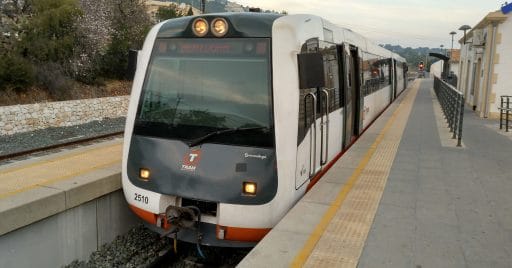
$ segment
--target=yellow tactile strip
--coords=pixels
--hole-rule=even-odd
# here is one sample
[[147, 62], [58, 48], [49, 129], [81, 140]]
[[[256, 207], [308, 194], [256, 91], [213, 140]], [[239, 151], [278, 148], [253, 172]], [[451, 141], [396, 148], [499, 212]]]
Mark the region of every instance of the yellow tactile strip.
[[38, 187], [38, 186], [50, 184], [55, 182], [82, 175], [120, 162], [122, 157], [122, 141], [110, 145], [97, 147], [56, 157], [51, 157], [45, 160], [31, 164], [21, 166], [14, 168], [0, 169], [0, 199]]
[[397, 108], [360, 163], [322, 219], [313, 232], [303, 248], [293, 261], [292, 267], [356, 267], [380, 201], [393, 162], [419, 87], [419, 82], [417, 81]]

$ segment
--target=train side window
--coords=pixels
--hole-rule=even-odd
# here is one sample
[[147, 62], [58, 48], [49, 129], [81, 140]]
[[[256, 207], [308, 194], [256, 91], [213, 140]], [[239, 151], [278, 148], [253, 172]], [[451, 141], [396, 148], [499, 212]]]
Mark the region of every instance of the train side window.
[[364, 52], [363, 55], [363, 61], [362, 66], [363, 73], [362, 75], [364, 79], [364, 89], [363, 96], [367, 96], [377, 91], [381, 86], [381, 78], [384, 78], [381, 75], [382, 67], [378, 56], [374, 55], [370, 53]]
[[342, 106], [339, 104], [343, 103], [341, 98], [340, 91], [339, 60], [337, 46], [325, 43], [325, 48], [321, 50], [323, 57], [325, 74], [324, 75], [325, 83], [325, 87], [328, 91], [330, 96], [329, 101], [329, 110], [332, 111], [339, 109]]
[[324, 67], [323, 58], [320, 53], [302, 53], [297, 55], [298, 59], [299, 79], [299, 85], [300, 89], [314, 88], [318, 87], [322, 87], [325, 85], [324, 72]]
[[297, 145], [301, 144], [307, 132], [313, 123], [314, 122], [313, 113], [313, 103], [311, 99], [305, 100], [306, 95], [310, 93], [316, 93], [316, 89], [312, 88], [308, 89], [299, 89], [299, 105], [298, 128], [298, 136]]

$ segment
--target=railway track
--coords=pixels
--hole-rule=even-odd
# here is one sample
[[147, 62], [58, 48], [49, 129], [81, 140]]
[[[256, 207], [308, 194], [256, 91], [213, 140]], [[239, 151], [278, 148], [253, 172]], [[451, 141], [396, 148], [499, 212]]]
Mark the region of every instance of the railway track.
[[175, 245], [171, 238], [166, 237], [162, 237], [140, 225], [125, 233], [125, 235], [119, 236], [111, 242], [102, 246], [96, 251], [91, 254], [88, 260], [76, 260], [63, 267], [70, 268], [95, 267], [101, 268], [112, 267], [124, 267], [128, 268], [135, 267], [160, 268], [217, 267], [228, 268], [235, 267], [248, 253], [251, 248], [225, 248], [202, 246], [201, 254], [197, 250], [197, 245], [178, 241]]
[[47, 146], [31, 149], [3, 155], [0, 155], [0, 162], [15, 158], [21, 157], [29, 155], [36, 153], [52, 150], [66, 147], [80, 144], [89, 142], [113, 137], [123, 135], [124, 131], [119, 131], [92, 137], [78, 139], [70, 141]]

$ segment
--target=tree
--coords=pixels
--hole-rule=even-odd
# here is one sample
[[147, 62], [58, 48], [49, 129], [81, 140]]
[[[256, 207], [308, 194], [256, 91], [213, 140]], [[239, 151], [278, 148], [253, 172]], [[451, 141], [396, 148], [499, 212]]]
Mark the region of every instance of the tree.
[[20, 41], [20, 36], [23, 26], [30, 14], [31, 10], [31, 6], [29, 2], [25, 1], [12, 0], [8, 2], [3, 2], [0, 0], [0, 89], [13, 89], [17, 91], [23, 90], [32, 85], [34, 81], [34, 71], [31, 63], [22, 57], [17, 52], [17, 48]]
[[60, 64], [64, 64], [68, 63], [73, 54], [73, 49], [77, 41], [76, 34], [75, 19], [82, 14], [75, 0], [33, 0], [32, 4], [33, 15], [24, 28], [23, 34], [20, 46], [22, 50], [22, 55], [36, 62], [55, 62]]
[[102, 59], [101, 66], [101, 74], [108, 78], [125, 79], [128, 73], [128, 54], [130, 49], [141, 49], [145, 37], [151, 25], [150, 19], [145, 9], [143, 0], [111, 0], [112, 16], [111, 24], [112, 30], [111, 41], [105, 53], [101, 55]]
[[22, 25], [26, 22], [27, 18], [30, 14], [30, 5], [25, 1], [20, 2], [16, 0], [4, 3], [0, 0], [0, 57], [4, 57], [13, 52], [17, 46], [22, 28]]
[[112, 0], [79, 0], [79, 5], [82, 11], [82, 14], [79, 19], [75, 21], [77, 30], [77, 39], [80, 40], [73, 50], [73, 56], [71, 60], [71, 66], [73, 73], [73, 77], [78, 80], [90, 84], [96, 82], [100, 72], [99, 66], [101, 62], [101, 58], [107, 49], [111, 41], [111, 37], [113, 30], [111, 26], [112, 8]]
[[163, 7], [159, 7], [156, 14], [156, 18], [158, 22], [163, 21], [174, 18], [179, 17], [181, 16], [176, 12], [176, 9], [170, 6], [166, 7], [162, 6]]

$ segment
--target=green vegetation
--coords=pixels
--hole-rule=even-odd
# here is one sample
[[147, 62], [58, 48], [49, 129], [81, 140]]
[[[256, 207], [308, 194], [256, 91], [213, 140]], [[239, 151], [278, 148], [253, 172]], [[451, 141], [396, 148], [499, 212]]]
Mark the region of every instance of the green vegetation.
[[173, 18], [179, 17], [179, 16], [174, 8], [170, 7], [159, 7], [159, 8], [156, 14], [156, 18], [158, 21], [162, 21]]
[[17, 91], [21, 91], [28, 87], [34, 83], [34, 71], [32, 66], [29, 61], [22, 57], [18, 55], [0, 55], [0, 89], [4, 88], [9, 87]]
[[137, 1], [118, 0], [118, 5], [112, 19], [112, 29], [111, 42], [102, 58], [100, 65], [101, 74], [109, 78], [124, 79], [128, 71], [128, 54], [130, 49], [141, 49], [145, 37], [150, 28], [151, 24], [142, 3]]
[[[184, 15], [179, 14], [179, 13], [176, 8], [172, 6], [166, 7], [163, 6], [158, 8], [156, 15], [156, 20], [158, 21], [162, 21], [174, 18], [182, 17]], [[186, 15], [184, 16], [192, 16], [193, 14], [192, 8], [189, 8]]]
[[[92, 87], [110, 87], [103, 82], [128, 79], [127, 70], [128, 53], [130, 49], [141, 49], [145, 36], [154, 23], [150, 18], [143, 0], [14, 0], [4, 1], [0, 0], [0, 94], [8, 95], [44, 91], [48, 92], [51, 98], [57, 100], [70, 98], [67, 92], [73, 89], [87, 90]], [[159, 12], [159, 16], [169, 18], [177, 16], [175, 10], [169, 8], [164, 12]]]
[[22, 37], [18, 44], [18, 49], [24, 57], [36, 63], [49, 62], [64, 64], [71, 58], [73, 51], [79, 41], [76, 39], [77, 29], [74, 19], [82, 15], [77, 2], [73, 0], [37, 0], [32, 2], [32, 17], [23, 27], [23, 32]]
[[426, 70], [429, 70], [432, 63], [438, 60], [437, 58], [432, 58], [427, 55], [432, 52], [435, 53], [445, 54], [445, 51], [439, 48], [432, 48], [424, 47], [414, 48], [408, 47], [404, 48], [399, 45], [393, 45], [387, 44], [385, 45], [380, 45], [383, 47], [400, 55], [406, 59], [409, 66], [409, 71], [415, 71], [420, 62], [423, 61], [426, 65]]

